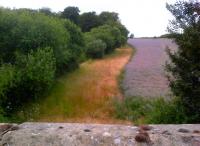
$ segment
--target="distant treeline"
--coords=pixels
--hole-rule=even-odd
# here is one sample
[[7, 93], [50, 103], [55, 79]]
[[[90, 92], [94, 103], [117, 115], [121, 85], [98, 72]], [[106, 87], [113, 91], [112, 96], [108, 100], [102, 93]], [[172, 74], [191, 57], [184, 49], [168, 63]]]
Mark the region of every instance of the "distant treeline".
[[178, 36], [175, 34], [163, 34], [165, 35], [161, 35], [160, 38], [176, 38]]
[[116, 48], [125, 44], [127, 40], [128, 31], [125, 26], [121, 24], [117, 13], [111, 12], [103, 12], [98, 15], [94, 12], [89, 12], [81, 14], [77, 7], [66, 7], [63, 12], [57, 13], [52, 12], [49, 8], [43, 8], [38, 10], [26, 9], [12, 9], [0, 8], [0, 108], [0, 121], [6, 120], [5, 117], [8, 117], [19, 110], [24, 104], [40, 98], [51, 88], [56, 78], [67, 72], [71, 71], [78, 68], [79, 64], [89, 58], [102, 58], [106, 54], [111, 52]]

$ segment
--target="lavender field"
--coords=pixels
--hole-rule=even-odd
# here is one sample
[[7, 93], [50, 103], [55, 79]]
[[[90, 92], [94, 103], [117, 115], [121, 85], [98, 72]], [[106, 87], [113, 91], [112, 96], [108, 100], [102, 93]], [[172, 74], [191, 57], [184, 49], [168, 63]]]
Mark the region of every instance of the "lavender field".
[[123, 86], [126, 98], [127, 97], [133, 96], [150, 97], [166, 97], [170, 95], [169, 85], [164, 68], [166, 61], [169, 61], [168, 55], [166, 53], [166, 49], [167, 45], [173, 52], [177, 49], [177, 46], [172, 40], [168, 39], [130, 39], [129, 38], [128, 43], [136, 48], [136, 52], [130, 62], [126, 65], [125, 70], [125, 74], [123, 82]]

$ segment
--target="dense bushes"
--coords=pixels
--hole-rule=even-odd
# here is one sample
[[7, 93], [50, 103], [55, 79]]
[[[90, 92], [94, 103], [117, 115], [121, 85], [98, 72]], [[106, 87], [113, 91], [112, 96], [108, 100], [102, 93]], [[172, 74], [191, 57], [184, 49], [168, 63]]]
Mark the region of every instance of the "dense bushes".
[[53, 17], [34, 11], [24, 9], [14, 10], [5, 9], [1, 8], [0, 11], [0, 81], [0, 100], [1, 106], [7, 114], [16, 110], [25, 103], [43, 95], [52, 85], [56, 75], [58, 76], [72, 69], [77, 68], [81, 60], [81, 54], [84, 54], [84, 41], [82, 32], [77, 26], [68, 20], [64, 20], [59, 18]]
[[78, 66], [77, 58], [79, 58], [80, 53], [76, 53], [83, 51], [84, 46], [82, 33], [78, 27], [74, 24], [68, 21], [53, 17], [49, 17], [43, 14], [36, 12], [31, 12], [24, 10], [15, 10], [11, 11], [11, 10], [2, 9], [1, 12], [0, 23], [1, 35], [0, 52], [4, 52], [1, 57], [4, 62], [15, 62], [14, 53], [17, 51], [19, 51], [26, 54], [30, 52], [30, 50], [34, 50], [38, 48], [42, 48], [49, 47], [53, 48], [54, 53], [56, 58], [56, 70], [57, 74], [63, 73], [63, 71], [69, 70]]
[[[115, 50], [114, 49], [123, 45], [126, 37], [122, 35], [121, 31], [117, 27], [109, 25], [105, 24], [107, 25], [103, 25], [96, 28], [94, 28], [89, 32], [85, 33], [85, 38], [86, 42], [90, 44], [96, 40], [100, 40], [106, 44], [105, 53], [106, 54], [111, 52]], [[90, 48], [90, 55], [92, 50]], [[94, 55], [96, 51], [97, 50], [94, 50]], [[89, 53], [88, 56], [90, 56]], [[94, 56], [93, 56], [94, 58], [96, 57]], [[85, 45], [88, 46], [90, 45]], [[87, 49], [89, 49], [88, 47]]]
[[69, 41], [68, 48], [71, 48], [70, 49], [72, 56], [71, 55], [72, 62], [67, 63], [71, 65], [69, 68], [72, 69], [76, 68], [80, 62], [84, 61], [86, 59], [85, 56], [85, 42], [83, 34], [80, 28], [76, 25], [70, 21], [66, 19], [67, 20], [63, 20], [64, 22], [64, 26], [68, 31], [70, 35]]
[[15, 65], [2, 65], [1, 69], [0, 74], [1, 81], [3, 81], [1, 84], [1, 92], [0, 99], [2, 107], [5, 109], [6, 113], [9, 113], [14, 111], [25, 103], [34, 99], [35, 99], [44, 93], [51, 87], [54, 80], [56, 67], [55, 63], [55, 59], [53, 54], [53, 50], [49, 48], [44, 48], [46, 49], [39, 49], [35, 52], [31, 51], [28, 55], [18, 54], [16, 56], [16, 61]]
[[14, 63], [15, 61], [15, 53], [16, 51], [20, 51], [21, 53], [28, 54], [32, 49], [33, 51], [38, 48], [52, 47], [54, 50], [55, 55], [57, 59], [57, 64], [58, 68], [64, 64], [63, 60], [67, 60], [64, 58], [67, 51], [67, 45], [69, 41], [69, 37], [70, 37], [68, 32], [64, 27], [62, 22], [55, 18], [50, 18], [42, 14], [38, 13], [33, 13], [26, 11], [17, 10], [13, 11], [8, 10], [4, 10], [1, 14], [0, 21], [1, 37], [0, 52], [4, 52], [2, 58], [4, 63], [5, 62], [9, 62]]
[[3, 99], [4, 101], [5, 95], [5, 94], [9, 88], [13, 87], [15, 83], [16, 77], [15, 78], [16, 73], [16, 69], [10, 64], [3, 64], [0, 68], [0, 82], [1, 80], [0, 85], [0, 97], [1, 97], [0, 101], [1, 103]]
[[106, 45], [103, 41], [99, 39], [100, 40], [96, 39], [98, 40], [94, 40], [88, 43], [87, 44], [86, 48], [87, 46], [87, 53], [89, 57], [94, 58], [101, 58], [103, 57], [105, 53]]

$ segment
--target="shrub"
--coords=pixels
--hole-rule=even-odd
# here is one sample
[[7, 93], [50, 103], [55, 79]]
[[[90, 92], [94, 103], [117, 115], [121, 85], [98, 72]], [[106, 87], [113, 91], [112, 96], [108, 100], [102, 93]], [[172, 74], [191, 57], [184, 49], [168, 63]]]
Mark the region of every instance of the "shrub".
[[[32, 87], [30, 88], [35, 89], [33, 92], [33, 93], [37, 94], [39, 92], [43, 92], [44, 90], [49, 88], [52, 84], [54, 80], [56, 67], [55, 64], [55, 58], [53, 52], [54, 51], [50, 48], [43, 48], [45, 49], [38, 48], [36, 52], [31, 51], [28, 55], [25, 55], [17, 54], [16, 66], [20, 71], [23, 77], [22, 81], [23, 80], [33, 81], [34, 82], [30, 83], [30, 86], [34, 86], [34, 88]], [[35, 83], [36, 85], [33, 84]]]
[[185, 114], [184, 113], [184, 108], [181, 104], [179, 99], [174, 99], [171, 101], [164, 100], [163, 98], [159, 98], [161, 99], [157, 99], [153, 101], [152, 100], [151, 110], [149, 110], [146, 116], [147, 117], [147, 121], [148, 123], [159, 124], [176, 124], [187, 123], [187, 118]]
[[[122, 34], [119, 28], [114, 26], [108, 25], [103, 25], [96, 28], [94, 28], [89, 32], [85, 33], [85, 38], [86, 46], [88, 46], [87, 42], [90, 46], [94, 40], [101, 40], [106, 44], [105, 53], [106, 54], [113, 52], [116, 48], [121, 46], [125, 43], [124, 42], [126, 39]], [[91, 52], [91, 49], [95, 47], [91, 47], [89, 51]], [[97, 52], [97, 50], [94, 50], [94, 52]], [[98, 56], [101, 56], [102, 52], [101, 54]]]
[[90, 42], [89, 42], [86, 47], [87, 49], [87, 55], [92, 58], [103, 58], [105, 49], [106, 48], [106, 44], [101, 40], [94, 40]]
[[120, 41], [121, 39], [121, 45], [120, 43], [121, 46], [126, 44], [127, 42], [129, 32], [126, 27], [119, 22], [109, 22], [108, 25], [112, 26], [110, 27], [115, 27], [120, 30], [121, 37]]
[[6, 97], [5, 97], [6, 95], [5, 94], [9, 88], [11, 88], [15, 85], [16, 79], [16, 69], [10, 64], [3, 64], [2, 66], [1, 64], [0, 71], [0, 82], [1, 80], [0, 85], [0, 103], [2, 103], [3, 99], [4, 101]]
[[119, 101], [115, 102], [116, 117], [121, 119], [132, 120], [130, 121], [135, 121], [144, 116], [145, 116], [149, 108], [149, 104], [151, 104], [142, 98], [136, 97], [128, 97], [130, 98], [126, 98], [122, 101]]
[[97, 39], [99, 39], [106, 43], [106, 46], [105, 53], [109, 53], [113, 51], [114, 49], [115, 41], [114, 43], [115, 39], [111, 32], [112, 28], [110, 26], [106, 25], [105, 26], [101, 26], [96, 28], [93, 28], [90, 32], [86, 33], [86, 35], [87, 37], [85, 38], [89, 38], [89, 40], [86, 40], [86, 42], [90, 42], [91, 41], [90, 39], [93, 39], [91, 40]]
[[72, 69], [77, 67], [79, 63], [85, 60], [85, 46], [84, 37], [82, 32], [80, 28], [76, 25], [68, 20], [64, 20], [64, 26], [68, 31], [70, 35], [68, 47], [71, 51], [73, 60], [67, 64], [69, 64], [75, 67], [72, 67]]
[[19, 78], [17, 78], [17, 72], [15, 67], [10, 64], [2, 64], [0, 67], [0, 106], [1, 104], [0, 109], [0, 122], [7, 122], [8, 120], [5, 115], [6, 115], [6, 114], [2, 106], [8, 98], [7, 99], [7, 94], [9, 90], [10, 89], [14, 87]]
[[32, 50], [28, 55], [18, 54], [16, 55], [17, 57], [16, 65], [15, 70], [16, 68], [15, 81], [13, 85], [11, 81], [10, 83], [5, 85], [5, 90], [4, 95], [3, 93], [4, 98], [2, 102], [2, 105], [6, 112], [7, 114], [16, 110], [25, 103], [31, 101], [40, 97], [51, 87], [54, 80], [55, 72], [55, 59], [53, 54], [53, 50], [49, 48], [45, 48], [43, 49], [37, 49], [37, 51], [33, 52]]

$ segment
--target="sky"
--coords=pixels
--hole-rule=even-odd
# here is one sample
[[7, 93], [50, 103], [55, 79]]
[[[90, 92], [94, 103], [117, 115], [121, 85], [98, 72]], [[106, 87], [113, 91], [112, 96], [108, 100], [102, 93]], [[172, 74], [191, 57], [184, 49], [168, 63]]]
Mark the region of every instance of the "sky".
[[159, 36], [163, 34], [167, 33], [166, 29], [169, 21], [174, 17], [167, 11], [166, 7], [166, 3], [173, 4], [177, 0], [114, 0], [116, 1], [110, 0], [0, 0], [0, 6], [12, 8], [27, 8], [38, 9], [44, 7], [49, 7], [52, 11], [56, 12], [63, 11], [64, 8], [70, 6], [78, 6], [82, 14], [83, 12], [96, 11], [98, 15], [103, 11], [118, 12], [121, 21], [128, 29], [132, 33], [137, 37], [148, 37]]

